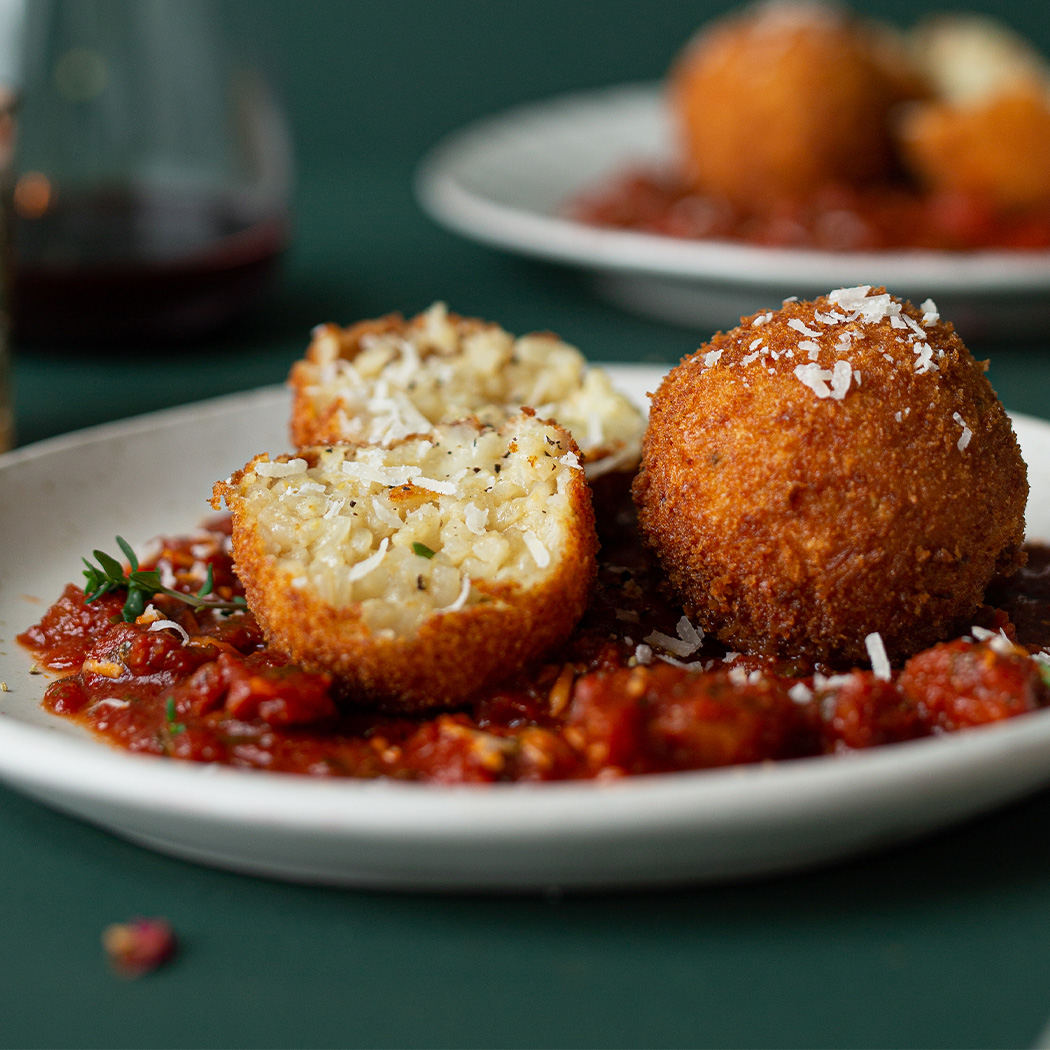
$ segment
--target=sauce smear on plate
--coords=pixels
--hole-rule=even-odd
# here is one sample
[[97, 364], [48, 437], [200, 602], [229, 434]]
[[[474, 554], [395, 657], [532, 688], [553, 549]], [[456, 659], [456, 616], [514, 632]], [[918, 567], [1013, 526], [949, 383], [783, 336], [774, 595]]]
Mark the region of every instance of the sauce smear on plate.
[[[593, 778], [711, 767], [832, 753], [962, 729], [1032, 711], [1050, 703], [1040, 651], [1050, 643], [1050, 548], [1030, 548], [1028, 566], [1006, 584], [992, 589], [980, 620], [965, 636], [918, 653], [900, 669], [842, 669], [733, 654], [699, 635], [677, 607], [659, 571], [638, 543], [628, 497], [607, 528], [595, 594], [580, 626], [557, 650], [487, 695], [458, 710], [412, 718], [354, 707], [330, 676], [300, 669], [267, 645], [251, 612], [196, 611], [160, 594], [133, 624], [122, 621], [123, 593], [109, 594], [87, 605], [82, 590], [71, 583], [41, 619], [18, 638], [44, 667], [60, 675], [47, 689], [43, 705], [54, 714], [72, 719], [119, 748], [194, 761], [321, 776], [388, 777], [449, 783]], [[227, 599], [241, 593], [229, 554], [228, 520], [218, 519], [192, 536], [168, 539], [142, 568], [157, 568], [165, 585], [196, 594], [211, 565], [215, 593]]]
[[682, 238], [741, 241], [767, 247], [792, 247], [831, 251], [921, 249], [938, 251], [1007, 250], [1044, 250], [1050, 247], [1050, 208], [1034, 207], [1012, 212], [1003, 211], [977, 195], [958, 193], [924, 193], [901, 184], [877, 184], [866, 187], [830, 186], [807, 198], [784, 201], [774, 210], [748, 212], [723, 199], [698, 193], [674, 173], [640, 169], [624, 172], [573, 200], [565, 210], [569, 217], [586, 224]]

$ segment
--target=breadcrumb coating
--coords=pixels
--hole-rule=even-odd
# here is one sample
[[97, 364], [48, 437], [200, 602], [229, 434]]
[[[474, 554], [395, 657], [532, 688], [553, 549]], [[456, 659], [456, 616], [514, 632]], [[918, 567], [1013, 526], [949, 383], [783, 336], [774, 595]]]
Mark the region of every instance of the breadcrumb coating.
[[233, 556], [250, 605], [270, 641], [307, 669], [331, 672], [345, 683], [349, 700], [409, 711], [453, 705], [509, 675], [570, 633], [585, 608], [596, 567], [597, 544], [590, 495], [575, 443], [564, 429], [524, 412], [496, 427], [474, 419], [436, 426], [428, 437], [406, 437], [388, 446], [316, 446], [272, 460], [263, 454], [214, 489], [213, 506], [224, 500], [233, 514]]
[[903, 108], [896, 123], [903, 163], [921, 185], [933, 193], [973, 195], [1007, 211], [1050, 205], [1050, 65], [1034, 47], [1000, 22], [982, 15], [955, 13], [928, 18], [912, 32], [913, 49], [935, 90], [931, 98]]
[[834, 3], [782, 2], [753, 4], [706, 25], [677, 59], [669, 75], [669, 106], [679, 131], [687, 172], [698, 191], [726, 199], [750, 211], [775, 207], [780, 200], [803, 198], [831, 184], [855, 185], [877, 181], [893, 173], [895, 161], [889, 114], [902, 100], [922, 96], [924, 88], [903, 42], [888, 26], [860, 21]]
[[950, 635], [969, 622], [993, 576], [1021, 564], [1027, 473], [1007, 415], [978, 363], [929, 300], [917, 308], [877, 289], [861, 286], [743, 318], [738, 328], [717, 335], [669, 373], [654, 396], [634, 493], [643, 537], [658, 555], [692, 619], [736, 650], [854, 663], [870, 659], [865, 639], [876, 632], [895, 661]]
[[331, 324], [318, 327], [304, 359], [294, 364], [289, 381], [294, 391], [292, 435], [295, 446], [345, 442], [388, 444], [412, 434], [424, 433], [433, 425], [473, 416], [497, 426], [525, 406], [565, 427], [577, 442], [589, 479], [614, 471], [633, 471], [639, 459], [644, 420], [639, 410], [614, 388], [606, 372], [588, 364], [581, 353], [551, 333], [534, 333], [516, 338], [496, 324], [450, 314], [440, 302], [407, 322], [397, 313], [344, 328]]

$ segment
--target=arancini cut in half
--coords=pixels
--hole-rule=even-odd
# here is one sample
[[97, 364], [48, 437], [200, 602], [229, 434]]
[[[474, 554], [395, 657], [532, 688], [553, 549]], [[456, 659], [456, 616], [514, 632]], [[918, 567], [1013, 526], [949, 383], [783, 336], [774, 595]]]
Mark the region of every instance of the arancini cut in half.
[[308, 448], [272, 461], [263, 454], [214, 489], [213, 506], [224, 500], [232, 512], [233, 556], [249, 602], [269, 641], [307, 669], [331, 672], [347, 686], [348, 701], [375, 704], [390, 710], [413, 711], [453, 705], [501, 680], [569, 635], [585, 608], [596, 569], [597, 544], [590, 495], [575, 443], [564, 429], [524, 412], [497, 428], [474, 419], [436, 426], [428, 437], [404, 438], [388, 447], [350, 445]]
[[390, 444], [412, 434], [425, 433], [431, 426], [473, 416], [497, 426], [526, 406], [566, 428], [578, 444], [589, 480], [611, 472], [634, 471], [639, 460], [644, 418], [635, 406], [613, 387], [606, 371], [588, 365], [581, 352], [547, 331], [515, 338], [496, 324], [450, 314], [440, 302], [407, 322], [397, 313], [344, 328], [331, 324], [316, 327], [305, 357], [293, 366], [289, 380], [294, 392], [292, 439], [297, 447], [335, 443]]
[[868, 660], [873, 634], [878, 634], [890, 659], [904, 658], [968, 626], [992, 577], [1021, 565], [1027, 474], [1009, 419], [979, 364], [928, 299], [919, 309], [880, 290], [862, 286], [837, 290], [812, 302], [786, 301], [781, 309], [743, 318], [739, 327], [717, 336], [667, 374], [654, 397], [634, 494], [643, 538], [654, 549], [692, 618], [734, 650], [850, 664]]

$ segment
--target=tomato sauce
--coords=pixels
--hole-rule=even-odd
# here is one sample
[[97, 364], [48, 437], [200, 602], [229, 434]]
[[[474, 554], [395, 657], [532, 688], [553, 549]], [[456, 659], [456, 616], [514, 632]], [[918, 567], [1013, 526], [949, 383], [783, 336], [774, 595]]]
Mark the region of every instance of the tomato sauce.
[[[1050, 548], [1032, 548], [1027, 567], [1011, 581], [992, 589], [971, 634], [918, 653], [886, 681], [867, 670], [834, 668], [727, 653], [709, 638], [687, 653], [697, 643], [658, 570], [638, 542], [628, 501], [607, 525], [595, 594], [581, 624], [559, 649], [462, 709], [412, 718], [361, 708], [329, 675], [304, 671], [268, 645], [250, 611], [200, 612], [160, 593], [135, 623], [122, 622], [122, 591], [85, 603], [83, 590], [71, 584], [38, 622], [18, 638], [42, 666], [59, 675], [47, 688], [43, 704], [53, 714], [74, 720], [117, 747], [173, 758], [317, 776], [386, 777], [447, 783], [600, 778], [778, 760], [871, 747], [998, 721], [1046, 706], [1050, 698], [1042, 662], [1029, 656], [1050, 645]], [[168, 539], [142, 568], [157, 568], [165, 585], [195, 594], [211, 565], [216, 593], [227, 599], [242, 592], [231, 563], [227, 520], [216, 520], [193, 536]]]
[[867, 251], [914, 249], [947, 251], [1004, 250], [1044, 250], [1050, 247], [1050, 207], [1004, 212], [984, 198], [958, 193], [925, 193], [904, 184], [879, 184], [865, 187], [829, 186], [808, 198], [788, 201], [762, 212], [747, 212], [722, 199], [697, 193], [674, 172], [639, 169], [624, 172], [571, 201], [565, 210], [568, 217], [587, 224], [683, 238], [740, 241], [762, 246], [807, 248], [825, 251]]

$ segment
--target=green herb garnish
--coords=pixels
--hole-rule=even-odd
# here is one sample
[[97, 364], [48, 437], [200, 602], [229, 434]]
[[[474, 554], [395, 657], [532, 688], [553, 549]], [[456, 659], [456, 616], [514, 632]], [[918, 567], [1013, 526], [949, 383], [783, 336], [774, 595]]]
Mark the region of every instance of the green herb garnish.
[[169, 732], [174, 735], [183, 732], [186, 728], [184, 724], [177, 721], [177, 715], [175, 701], [173, 697], [169, 697], [166, 706], [166, 718]]
[[417, 542], [412, 542], [412, 551], [417, 555], [429, 559], [434, 557], [436, 552], [424, 544]]
[[86, 568], [83, 573], [87, 581], [84, 589], [85, 601], [89, 603], [106, 594], [123, 589], [128, 592], [122, 613], [125, 622], [134, 622], [155, 594], [161, 593], [182, 601], [196, 610], [211, 610], [229, 612], [245, 608], [246, 602], [242, 596], [229, 601], [205, 598], [214, 588], [212, 566], [208, 566], [205, 582], [196, 594], [189, 594], [164, 587], [156, 570], [144, 571], [139, 569], [137, 557], [129, 544], [118, 535], [115, 540], [131, 566], [131, 572], [126, 574], [123, 565], [112, 556], [97, 549], [93, 552], [98, 566], [83, 558]]
[[1044, 685], [1050, 688], [1050, 663], [1047, 658], [1040, 653], [1033, 657], [1038, 672]]

